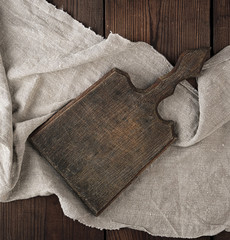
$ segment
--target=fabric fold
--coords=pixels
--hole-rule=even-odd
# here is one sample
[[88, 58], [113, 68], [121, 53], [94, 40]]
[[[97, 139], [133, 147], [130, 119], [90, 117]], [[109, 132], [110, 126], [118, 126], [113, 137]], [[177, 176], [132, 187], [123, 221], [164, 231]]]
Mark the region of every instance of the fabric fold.
[[[159, 111], [165, 119], [177, 121], [178, 141], [174, 144], [181, 147], [187, 147], [197, 143], [211, 134], [230, 120], [230, 80], [229, 76], [230, 62], [230, 48], [226, 47], [212, 58], [206, 62], [198, 79], [198, 93], [195, 89], [191, 89], [187, 82], [182, 83], [189, 90], [189, 94], [193, 95], [193, 98], [189, 97], [186, 100], [186, 95], [179, 97], [179, 90], [176, 90], [176, 93], [161, 103]], [[179, 102], [178, 100], [183, 97], [185, 101]], [[180, 111], [175, 110], [180, 108]], [[175, 109], [174, 113], [172, 109]]]
[[4, 198], [11, 189], [13, 184], [14, 178], [14, 173], [16, 169], [16, 165], [13, 161], [13, 136], [12, 113], [12, 109], [11, 98], [8, 84], [1, 56], [0, 54], [0, 154], [1, 158], [0, 165], [0, 190], [1, 188], [0, 195]]
[[160, 103], [158, 109], [163, 118], [175, 121], [178, 140], [155, 161], [98, 217], [93, 216], [48, 162], [34, 150], [27, 140], [30, 133], [69, 101], [79, 95], [112, 68], [117, 67], [129, 74], [134, 85], [139, 88], [149, 87], [159, 77], [169, 72], [173, 68], [167, 59], [146, 43], [140, 42], [134, 43], [116, 34], [111, 34], [105, 39], [91, 31], [62, 11], [43, 0], [9, 0], [0, 2], [0, 22], [1, 26], [0, 47], [2, 58], [0, 62], [0, 195], [0, 201], [10, 201], [44, 195], [56, 194], [66, 215], [92, 227], [111, 229], [126, 227], [146, 231], [153, 235], [173, 237], [198, 237], [202, 235], [212, 235], [224, 230], [229, 230], [230, 220], [228, 213], [230, 209], [230, 139], [230, 48], [228, 47], [206, 62], [198, 79], [198, 91], [192, 88], [188, 82], [184, 81], [176, 87], [175, 93]]

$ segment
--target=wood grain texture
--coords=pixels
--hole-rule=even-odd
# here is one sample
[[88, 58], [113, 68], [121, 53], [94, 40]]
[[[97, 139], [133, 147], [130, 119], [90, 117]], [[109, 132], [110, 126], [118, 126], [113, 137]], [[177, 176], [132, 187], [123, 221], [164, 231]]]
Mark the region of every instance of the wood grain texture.
[[150, 44], [165, 56], [173, 64], [175, 64], [178, 57], [184, 50], [210, 46], [210, 0], [193, 0], [189, 1], [179, 0], [128, 0], [105, 0], [105, 33], [107, 37], [110, 31], [117, 33], [133, 41], [144, 41]]
[[[210, 6], [211, 1], [207, 0], [193, 0], [189, 1], [165, 0], [105, 0], [105, 33], [107, 37], [109, 32], [118, 33], [127, 38], [133, 41], [144, 41], [152, 45], [157, 50], [164, 54], [172, 64], [174, 64], [178, 56], [184, 49], [188, 49], [202, 47], [206, 47], [210, 46], [210, 33], [212, 32], [210, 26]], [[137, 240], [152, 238], [144, 232], [139, 232], [128, 229], [123, 229], [121, 230], [111, 232], [107, 230], [107, 239], [122, 239], [139, 239]], [[196, 82], [193, 80], [189, 82], [196, 87]]]
[[[142, 231], [133, 230], [125, 228], [126, 229], [124, 229], [109, 231], [106, 232], [106, 240], [185, 240], [181, 238], [170, 238], [162, 237], [152, 236], [147, 233], [141, 232]], [[195, 240], [211, 240], [211, 237], [205, 236], [206, 237], [202, 237], [194, 239]], [[226, 240], [225, 238], [224, 240]]]
[[6, 240], [23, 239], [35, 239], [33, 240], [43, 239], [45, 232], [45, 226], [46, 204], [46, 198], [33, 198], [33, 199], [21, 201], [16, 201], [12, 203], [1, 203], [0, 206], [0, 239], [3, 240], [8, 239]]
[[220, 0], [222, 1], [217, 0], [213, 0], [213, 53], [215, 54], [225, 47], [230, 44], [230, 1], [228, 0]]
[[104, 1], [102, 0], [49, 0], [47, 1], [55, 5], [59, 8], [61, 8], [68, 13], [75, 19], [76, 19], [82, 23], [87, 27], [89, 27], [98, 34], [104, 36]]
[[[104, 231], [86, 227], [86, 226], [65, 216], [64, 216], [58, 200], [54, 195], [49, 197], [39, 197], [26, 200], [15, 201], [8, 203], [0, 203], [0, 240], [78, 240], [104, 240]], [[76, 17], [83, 21], [86, 26], [90, 26], [99, 34], [103, 35], [104, 27], [103, 17], [104, 15], [103, 1], [81, 0], [77, 1], [63, 0], [49, 0], [49, 2], [61, 9], [62, 8], [74, 17]]]
[[[189, 1], [179, 0], [131, 0], [105, 0], [105, 34], [107, 37], [110, 31], [117, 33], [133, 41], [144, 41], [150, 44], [161, 53], [173, 64], [175, 64], [178, 57], [184, 50], [210, 46], [210, 0], [193, 0]], [[195, 79], [190, 79], [189, 81], [196, 89], [197, 85]]]
[[52, 196], [47, 198], [46, 207], [47, 213], [46, 211], [45, 226], [45, 239], [50, 240], [92, 240], [96, 239], [100, 240], [104, 240], [104, 231], [99, 230], [94, 228], [89, 228], [84, 225], [79, 223], [78, 221], [74, 221], [71, 219], [63, 215], [63, 212], [60, 206], [60, 204], [57, 197], [53, 195]]
[[61, 210], [60, 204], [56, 196], [53, 195], [49, 197], [38, 197], [26, 200], [20, 201], [16, 201], [8, 203], [0, 203], [0, 240], [79, 240], [92, 240], [96, 239], [100, 240], [104, 240], [104, 232], [96, 229], [89, 228], [83, 225], [76, 221], [74, 221], [63, 215], [62, 208]]
[[[209, 46], [210, 36], [210, 29], [213, 39], [214, 54], [229, 43], [229, 20], [228, 0], [208, 0], [193, 1], [195, 0], [184, 1], [186, 16], [179, 10], [175, 9], [177, 4], [182, 4], [182, 1], [162, 1], [164, 8], [160, 7], [159, 1], [151, 0], [139, 0], [135, 2], [134, 0], [105, 0], [106, 10], [105, 14], [107, 19], [105, 26], [108, 35], [110, 28], [114, 32], [119, 32], [124, 36], [122, 33], [126, 30], [127, 35], [133, 34], [128, 38], [136, 40], [142, 40], [153, 44], [153, 46], [159, 50], [168, 48], [170, 52], [163, 51], [172, 63], [175, 63], [177, 56], [183, 49], [196, 47]], [[27, 239], [44, 239], [49, 240], [46, 235], [50, 236], [52, 231], [59, 231], [60, 226], [57, 222], [61, 222], [63, 217], [56, 213], [56, 211], [61, 211], [57, 198], [53, 196], [49, 197], [45, 197], [0, 204], [0, 240], [27, 240], [24, 236], [30, 237]], [[64, 217], [63, 223], [64, 229], [63, 235], [67, 234], [66, 240], [80, 240], [88, 235], [89, 239], [104, 239], [96, 234], [92, 228], [88, 228], [76, 222]], [[134, 240], [155, 239], [146, 233], [129, 229], [122, 229], [115, 231], [107, 231], [107, 240], [125, 240], [130, 239]], [[73, 14], [80, 10], [82, 15], [88, 16], [87, 9], [76, 9], [77, 4], [77, 0], [72, 4], [67, 0], [48, 0], [60, 8], [63, 6], [68, 13]], [[210, 239], [219, 240], [230, 240], [229, 233], [224, 232]], [[50, 221], [45, 221], [47, 214], [56, 219], [56, 225], [54, 223], [51, 231], [50, 226]], [[182, 31], [183, 28], [190, 28], [190, 20], [192, 25], [196, 22], [197, 28], [191, 30], [191, 35], [188, 31]], [[93, 28], [96, 32], [101, 34], [101, 30], [97, 31], [97, 29], [102, 29], [103, 22], [95, 21], [99, 25]], [[177, 28], [181, 29], [179, 36], [163, 25], [169, 26], [177, 32]], [[90, 27], [90, 19], [84, 19], [84, 24]], [[209, 16], [209, 11], [210, 3], [214, 2], [211, 11], [213, 15]], [[210, 28], [206, 25], [213, 24], [209, 20], [210, 16], [214, 26]], [[157, 238], [157, 240], [169, 240], [172, 238]], [[148, 19], [151, 14], [152, 23], [150, 24]], [[93, 19], [100, 19], [104, 16], [97, 16]], [[214, 34], [221, 32], [221, 35], [214, 36]], [[194, 16], [201, 15], [205, 14], [195, 19]], [[37, 219], [31, 223], [31, 218]], [[81, 0], [85, 2], [87, 5], [88, 0]], [[115, 11], [123, 14], [114, 14]], [[102, 5], [97, 6], [94, 7], [102, 8]], [[195, 41], [191, 42], [190, 36]], [[132, 7], [134, 3], [138, 7]], [[143, 23], [141, 19], [149, 23]], [[218, 24], [214, 23], [217, 18]], [[108, 15], [113, 13], [114, 17]], [[143, 9], [140, 11], [140, 4]], [[117, 4], [115, 10], [115, 1]], [[168, 17], [170, 14], [170, 23]], [[183, 21], [185, 16], [186, 22]], [[166, 15], [162, 14], [166, 11]], [[171, 45], [173, 49], [170, 51]]]
[[182, 54], [173, 70], [169, 73], [161, 77], [151, 86], [146, 89], [137, 89], [132, 83], [127, 73], [117, 69], [112, 70], [84, 92], [78, 97], [61, 109], [31, 134], [29, 140], [33, 145], [50, 163], [61, 175], [74, 191], [88, 207], [93, 214], [97, 215], [107, 207], [128, 184], [154, 159], [173, 142], [176, 137], [174, 131], [173, 121], [163, 121], [157, 112], [157, 107], [160, 101], [174, 93], [175, 88], [178, 83], [186, 78], [195, 77], [199, 74], [209, 50], [205, 49], [199, 49], [200, 50], [187, 51]]

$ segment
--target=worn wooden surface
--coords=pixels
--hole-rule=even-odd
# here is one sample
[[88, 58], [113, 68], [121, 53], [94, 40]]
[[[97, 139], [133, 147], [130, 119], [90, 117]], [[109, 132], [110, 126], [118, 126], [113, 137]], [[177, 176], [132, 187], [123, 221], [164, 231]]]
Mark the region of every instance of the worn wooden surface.
[[53, 195], [49, 197], [38, 197], [27, 200], [20, 201], [16, 201], [11, 203], [5, 203], [0, 204], [0, 239], [3, 240], [93, 240], [95, 239], [100, 240], [104, 240], [104, 231], [96, 230], [98, 229], [89, 228], [81, 224], [76, 221], [75, 222], [67, 217], [63, 215], [58, 199]]
[[[217, 52], [230, 43], [230, 19], [229, 0], [127, 0], [48, 0], [68, 12], [81, 21], [87, 26], [92, 26], [92, 29], [103, 35], [107, 36], [110, 30], [117, 32], [124, 36], [136, 41], [143, 40], [153, 45], [156, 49], [162, 53], [174, 64], [178, 56], [184, 49], [198, 47], [213, 47], [213, 53]], [[28, 240], [26, 239], [67, 240], [100, 240], [104, 239], [111, 240], [166, 240], [171, 238], [164, 238], [154, 237], [142, 232], [129, 229], [124, 229], [113, 231], [102, 231], [86, 227], [63, 216], [58, 200], [54, 195], [49, 197], [38, 197], [33, 199], [0, 204], [0, 240]], [[230, 240], [230, 233], [223, 232], [213, 237], [203, 237], [199, 240]]]
[[[184, 240], [180, 238], [174, 238], [158, 237], [154, 237], [146, 233], [140, 231], [127, 229], [120, 229], [122, 230], [112, 231], [106, 231], [106, 239], [109, 240]], [[211, 240], [211, 238], [207, 236], [205, 237], [196, 238], [195, 240]], [[221, 238], [220, 240], [222, 240]]]
[[217, 0], [213, 0], [212, 5], [213, 3], [213, 14], [211, 19], [213, 23], [212, 25], [211, 23], [212, 29], [212, 37], [211, 39], [213, 47], [213, 54], [217, 53], [218, 52], [226, 46], [230, 44], [230, 1], [228, 0], [220, 0], [222, 1]]
[[94, 215], [99, 215], [117, 196], [121, 191], [129, 185], [134, 178], [151, 162], [175, 140], [174, 122], [162, 120], [157, 112], [159, 102], [173, 93], [176, 86], [179, 82], [185, 79], [198, 76], [209, 51], [208, 49], [199, 49], [187, 51], [180, 55], [178, 62], [172, 71], [156, 80], [154, 84], [145, 89], [137, 89], [132, 83], [131, 79], [127, 73], [115, 68], [110, 71], [103, 77], [79, 96], [57, 112], [48, 120], [32, 133], [29, 139], [33, 145], [51, 164], [55, 168]]

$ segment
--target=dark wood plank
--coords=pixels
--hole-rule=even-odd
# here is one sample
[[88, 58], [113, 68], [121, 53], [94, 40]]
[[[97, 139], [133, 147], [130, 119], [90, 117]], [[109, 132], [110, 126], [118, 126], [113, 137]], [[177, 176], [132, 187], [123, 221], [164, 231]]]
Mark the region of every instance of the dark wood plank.
[[[0, 239], [26, 239], [22, 238], [26, 232], [31, 231], [27, 228], [23, 227], [23, 222], [25, 222], [27, 227], [27, 221], [34, 222], [30, 219], [33, 215], [33, 211], [37, 212], [37, 217], [40, 217], [40, 220], [36, 220], [38, 225], [34, 226], [35, 229], [34, 232], [39, 231], [35, 234], [38, 237], [34, 237], [34, 234], [35, 233], [27, 233], [27, 239], [44, 239], [41, 237], [43, 235], [45, 227], [43, 219], [44, 215], [44, 211], [46, 204], [46, 198], [42, 198], [41, 202], [35, 204], [36, 206], [33, 205], [33, 199], [4, 204], [0, 204]], [[137, 40], [143, 40], [147, 42], [152, 43], [154, 47], [160, 50], [160, 48], [157, 48], [164, 39], [167, 44], [167, 32], [162, 26], [166, 20], [172, 29], [173, 26], [174, 30], [177, 26], [177, 22], [171, 15], [170, 19], [175, 21], [169, 21], [168, 16], [164, 16], [160, 14], [159, 7], [157, 7], [156, 1], [150, 0], [150, 8], [156, 7], [155, 11], [158, 18], [158, 20], [161, 16], [161, 22], [157, 21], [154, 21], [153, 17], [154, 8], [151, 12], [150, 20], [152, 20], [151, 27], [148, 24], [148, 28], [152, 31], [150, 38], [148, 31], [144, 36], [142, 30], [140, 35], [136, 34], [141, 28], [146, 29], [146, 23], [140, 28], [131, 28], [130, 32], [133, 34], [135, 41], [135, 34]], [[141, 232], [128, 229], [123, 229], [119, 231], [108, 231], [106, 235], [110, 236], [114, 233], [120, 233], [113, 238], [110, 239], [134, 239], [132, 240], [139, 239], [137, 240], [146, 239], [155, 239], [146, 234]], [[179, 52], [177, 49], [176, 53], [169, 58], [172, 63], [175, 63], [176, 54], [180, 55], [178, 53], [187, 47], [180, 46], [181, 42], [181, 38], [184, 38], [184, 33], [177, 36], [172, 32], [168, 30], [171, 35], [169, 38], [174, 41], [176, 38], [179, 43], [178, 46], [181, 50]], [[214, 29], [214, 33], [222, 32], [221, 38], [226, 38], [229, 39], [229, 36], [227, 37], [225, 36], [229, 34], [229, 30], [223, 30], [223, 28], [227, 29], [226, 25], [223, 27], [223, 21], [230, 18], [226, 15], [219, 23], [219, 29]], [[142, 25], [142, 22], [138, 20], [142, 14], [146, 15], [145, 12], [149, 9], [148, 5], [143, 5], [141, 0], [139, 0], [140, 4], [145, 8], [147, 8], [147, 10], [143, 10], [139, 12], [139, 17], [135, 16], [136, 20], [135, 21], [134, 26], [138, 24]], [[204, 30], [198, 30], [201, 32], [208, 38], [209, 33], [209, 29], [205, 27], [204, 28], [200, 25], [201, 21], [200, 20], [204, 17], [200, 16], [198, 22], [196, 22], [197, 27]], [[63, 6], [66, 10], [68, 5], [68, 0], [50, 0], [61, 8]], [[202, 1], [198, 1], [198, 5], [206, 5], [205, 9], [202, 10], [195, 13], [201, 15], [203, 10], [205, 17], [209, 8], [209, 1], [207, 6], [207, 0]], [[229, 41], [225, 39], [225, 43], [220, 43], [216, 40], [214, 42], [214, 52], [216, 52], [225, 46]], [[203, 42], [203, 38], [194, 41], [195, 47], [204, 46], [208, 46], [209, 44]], [[72, 227], [68, 225], [73, 223], [72, 219], [70, 222], [63, 220], [63, 224], [64, 228], [68, 228], [69, 234], [70, 234]], [[23, 215], [24, 209], [27, 209], [27, 212], [30, 212], [30, 217], [24, 218], [24, 221], [18, 216]], [[218, 8], [217, 4], [220, 2], [227, 4], [230, 2], [228, 0], [222, 1], [214, 0], [214, 10]], [[47, 213], [48, 211], [56, 208], [53, 205], [51, 200], [47, 206]], [[124, 14], [120, 15], [116, 21], [122, 23], [124, 20], [124, 15], [127, 16], [125, 12]], [[175, 14], [175, 7], [172, 1], [167, 1], [171, 4], [172, 10], [172, 14]], [[195, 6], [197, 1], [191, 1], [191, 4], [190, 1], [186, 1], [186, 4]], [[188, 25], [189, 23], [190, 14], [186, 14], [187, 22], [184, 24]], [[102, 34], [102, 30], [97, 30], [98, 29], [104, 29], [99, 26], [95, 28], [98, 33]], [[113, 6], [115, 1], [107, 0], [106, 6], [111, 3]], [[126, 9], [124, 6], [127, 5], [127, 1], [120, 1], [120, 5], [124, 4], [124, 5], [123, 8]], [[204, 20], [205, 25], [209, 24], [206, 18], [202, 20]], [[159, 29], [160, 25], [162, 30], [163, 35], [159, 33]], [[133, 17], [127, 18], [129, 22], [133, 21]], [[168, 58], [169, 56], [166, 50], [161, 53], [165, 53]], [[166, 1], [162, 1], [162, 6], [166, 4]], [[90, 26], [92, 24], [87, 24], [87, 20], [85, 23], [86, 26]], [[225, 11], [229, 13], [224, 7], [221, 11]], [[125, 236], [132, 236], [132, 238], [125, 238]], [[90, 230], [90, 228], [86, 228], [84, 231]], [[148, 236], [143, 238], [142, 234]], [[222, 239], [225, 240], [229, 239], [229, 237]], [[193, 12], [193, 8], [188, 7]], [[122, 28], [118, 32], [122, 33]], [[157, 29], [152, 26], [156, 26], [158, 25]], [[115, 21], [112, 21], [112, 24], [115, 24]], [[129, 27], [133, 25], [130, 22]], [[138, 0], [137, 2], [133, 1], [136, 4], [138, 4]], [[38, 208], [40, 213], [35, 209]], [[132, 1], [128, 3], [132, 5]], [[194, 25], [194, 19], [190, 21], [192, 21]], [[79, 228], [77, 226], [74, 231]], [[160, 0], [159, 0], [157, 5], [159, 5]], [[109, 18], [108, 13], [106, 18]], [[172, 36], [175, 36], [175, 39], [174, 40]], [[189, 13], [190, 10], [185, 11]], [[107, 30], [107, 24], [105, 24], [106, 28]], [[120, 28], [123, 26], [119, 24]], [[216, 36], [215, 39], [220, 38]], [[183, 3], [180, 0], [179, 3]], [[125, 24], [127, 30], [127, 24]], [[194, 34], [192, 38], [194, 40]], [[157, 42], [155, 46], [154, 42]], [[77, 12], [75, 9], [75, 14]], [[192, 30], [193, 34], [195, 32]], [[187, 39], [185, 38], [183, 42]], [[169, 7], [166, 7], [167, 10]], [[138, 10], [134, 10], [134, 12]], [[81, 227], [85, 227], [81, 225]], [[135, 234], [137, 234], [138, 238]], [[162, 240], [165, 238], [161, 238]], [[215, 15], [214, 18], [215, 21]], [[114, 33], [115, 32], [113, 28]], [[107, 32], [108, 35], [108, 29]]]
[[[170, 238], [162, 237], [152, 236], [147, 233], [142, 232], [140, 231], [124, 228], [124, 229], [109, 231], [106, 232], [106, 240], [178, 240], [178, 238]], [[194, 239], [195, 240], [211, 240], [211, 238], [209, 237], [203, 236], [205, 237], [202, 237]], [[179, 240], [184, 240], [181, 238], [179, 238]], [[221, 238], [220, 240], [222, 240]], [[224, 238], [223, 240], [225, 240]]]
[[[60, 205], [58, 199], [53, 195], [51, 196], [46, 198], [46, 210], [45, 229], [45, 239], [56, 240], [62, 240], [63, 238], [63, 234], [64, 234], [68, 235], [69, 231], [67, 231], [67, 233], [64, 231], [63, 230], [62, 222], [63, 218], [63, 213], [60, 207]], [[72, 223], [68, 226], [71, 228], [72, 227]], [[71, 238], [69, 239], [73, 239], [75, 238]]]
[[95, 229], [86, 227], [78, 222], [64, 216], [57, 197], [53, 195], [49, 197], [38, 197], [30, 199], [11, 202], [9, 203], [0, 203], [0, 240], [16, 240], [25, 240], [29, 239], [38, 240], [74, 240], [78, 239], [83, 240], [92, 240], [96, 239], [100, 240], [104, 240], [104, 232], [100, 230]]
[[218, 52], [226, 46], [230, 44], [230, 1], [228, 0], [213, 0], [213, 52], [214, 54]]
[[230, 238], [230, 232], [223, 231], [225, 232], [222, 232], [215, 236], [213, 236], [212, 240], [229, 240]]
[[50, 240], [77, 240], [75, 239], [84, 240], [92, 240], [96, 239], [100, 240], [104, 240], [104, 231], [99, 230], [94, 228], [90, 228], [85, 226], [77, 221], [73, 221], [73, 220], [65, 216], [64, 215], [60, 206], [60, 204], [57, 197], [53, 195], [51, 196], [46, 198], [47, 200], [46, 212], [45, 227], [44, 225], [45, 231], [45, 239]]
[[7, 203], [0, 203], [0, 239], [3, 240], [8, 239], [6, 240], [23, 239], [32, 239], [37, 240], [44, 239], [45, 231], [46, 205], [46, 199], [39, 197], [31, 199], [28, 200], [18, 201]]
[[[57, 240], [62, 239], [75, 240], [77, 239], [82, 240], [86, 239], [91, 240], [97, 239], [100, 240], [104, 239], [104, 232], [96, 229], [86, 227], [83, 225], [64, 216], [60, 207], [57, 197], [53, 196], [48, 197], [41, 197], [7, 203], [0, 203], [0, 240], [27, 240], [31, 239], [36, 240], [50, 240], [54, 239]], [[104, 33], [104, 15], [103, 0], [77, 0], [73, 1], [69, 0], [49, 0], [49, 2], [55, 5], [59, 8], [63, 8], [68, 13], [82, 22], [87, 26], [91, 26], [97, 33], [103, 35]]]
[[[59, 232], [63, 227], [63, 233], [62, 235], [63, 239], [104, 239], [104, 232], [96, 229], [86, 227], [78, 222], [70, 219], [61, 214], [61, 210], [58, 201], [56, 197], [47, 198], [47, 215], [49, 211], [49, 216], [45, 226], [49, 228], [49, 231], [46, 231], [48, 237], [45, 239], [51, 239], [52, 235], [56, 236], [55, 232]], [[104, 5], [103, 0], [49, 0], [49, 2], [53, 4], [67, 12], [74, 18], [78, 20], [83, 23], [86, 27], [90, 27], [97, 33], [104, 36]], [[56, 222], [53, 223], [52, 216], [55, 216]]]
[[90, 28], [96, 32], [96, 33], [101, 35], [104, 36], [104, 4], [103, 0], [49, 0], [47, 1], [55, 5], [59, 8], [61, 8], [65, 11], [69, 13], [72, 17], [76, 19], [82, 23], [87, 27], [92, 27]]
[[146, 89], [137, 89], [132, 83], [127, 73], [117, 69], [113, 69], [79, 96], [57, 112], [48, 120], [38, 128], [30, 135], [29, 140], [32, 144], [50, 163], [57, 171], [86, 205], [93, 214], [98, 215], [114, 200], [123, 189], [127, 187], [138, 174], [172, 143], [176, 137], [174, 130], [174, 123], [160, 119], [157, 113], [157, 107], [159, 102], [173, 93], [177, 84], [185, 79], [198, 76], [205, 60], [209, 50], [205, 49], [187, 51], [181, 54], [177, 63], [172, 71], [159, 79], [151, 86]]
[[152, 45], [156, 49], [167, 57], [172, 64], [175, 64], [178, 57], [184, 50], [210, 46], [210, 0], [193, 0], [189, 1], [179, 0], [132, 0], [105, 0], [105, 33], [107, 37], [110, 31], [117, 33], [133, 41], [144, 41]]
[[[177, 0], [132, 0], [105, 0], [105, 34], [107, 37], [110, 32], [117, 33], [133, 41], [144, 41], [152, 45], [156, 49], [167, 57], [172, 64], [175, 64], [176, 60], [181, 52], [186, 49], [205, 47], [210, 47], [210, 0], [193, 0], [189, 1]], [[155, 239], [145, 233], [131, 230], [129, 229], [123, 229], [119, 231], [107, 231], [107, 240], [116, 239], [134, 239]], [[193, 80], [191, 84], [196, 85]]]

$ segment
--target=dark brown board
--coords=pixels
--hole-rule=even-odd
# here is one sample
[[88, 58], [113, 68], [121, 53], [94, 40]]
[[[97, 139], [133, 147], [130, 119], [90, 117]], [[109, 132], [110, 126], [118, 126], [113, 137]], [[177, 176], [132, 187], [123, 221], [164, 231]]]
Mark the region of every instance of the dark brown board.
[[104, 36], [104, 1], [102, 0], [49, 0], [47, 1], [53, 4], [58, 8], [63, 8], [64, 11], [68, 12], [71, 16], [79, 21], [85, 25], [83, 26], [89, 27], [98, 34]]
[[224, 232], [222, 232], [215, 236], [213, 236], [211, 240], [229, 240], [230, 238], [230, 232], [222, 231]]
[[212, 38], [213, 44], [213, 54], [215, 54], [221, 50], [225, 47], [230, 44], [230, 1], [228, 0], [213, 0], [213, 40]]
[[[187, 49], [192, 49], [206, 47], [210, 47], [210, 0], [191, 0], [187, 1], [181, 0], [131, 0], [105, 0], [105, 33], [107, 37], [110, 32], [117, 33], [133, 41], [144, 41], [150, 44], [161, 53], [174, 65], [180, 54]], [[196, 82], [194, 79], [189, 81], [192, 85], [196, 87]]]
[[96, 240], [104, 240], [104, 232], [100, 230], [93, 228], [89, 228], [84, 225], [80, 224], [78, 221], [74, 221], [68, 217], [64, 216], [57, 197], [53, 195], [48, 197], [39, 197], [23, 200], [0, 204], [0, 240]]
[[188, 0], [190, 1], [179, 0], [105, 0], [105, 32], [107, 37], [111, 30], [113, 33], [117, 33], [133, 41], [144, 41], [150, 44], [161, 53], [174, 65], [180, 54], [187, 49], [192, 49], [206, 47], [210, 46], [210, 0]]
[[[38, 197], [24, 200], [20, 200], [7, 203], [0, 203], [0, 240], [96, 240], [104, 240], [104, 231], [93, 228], [87, 227], [84, 225], [65, 216], [64, 215], [57, 197], [53, 195], [48, 197]], [[103, 1], [98, 0], [48, 0], [59, 8], [62, 8], [73, 16], [79, 18], [79, 20], [84, 22], [87, 27], [91, 26], [97, 33], [103, 35], [104, 29], [104, 10]]]
[[[142, 232], [140, 231], [128, 229], [123, 229], [119, 230], [107, 231], [106, 236], [106, 240], [184, 240], [180, 238], [170, 238], [162, 237], [152, 236], [147, 233]], [[204, 236], [206, 237], [202, 237], [194, 239], [192, 240], [212, 240], [210, 239], [212, 238]]]
[[[143, 20], [149, 18], [149, 13], [151, 14], [151, 18], [154, 23], [150, 26], [148, 31], [152, 31], [153, 33], [158, 35], [159, 45], [164, 45], [168, 47], [177, 45], [176, 49], [181, 48], [188, 48], [201, 47], [201, 41], [206, 41], [205, 46], [209, 46], [209, 40], [213, 40], [213, 36], [218, 30], [214, 28], [225, 28], [221, 36], [217, 36], [213, 44], [215, 49], [214, 53], [221, 49], [230, 43], [229, 41], [222, 41], [230, 31], [229, 27], [230, 25], [229, 10], [222, 4], [217, 6], [218, 2], [228, 4], [229, 0], [215, 0], [216, 5], [210, 9], [210, 4], [214, 1], [204, 0], [199, 1], [195, 0], [187, 1], [184, 7], [186, 13], [184, 15], [177, 7], [178, 1], [169, 1], [164, 6], [164, 14], [159, 7], [159, 1], [151, 0], [149, 5], [145, 4], [146, 11], [143, 11], [137, 7], [130, 10], [126, 0], [121, 2], [117, 0], [116, 12], [125, 9], [123, 12], [124, 19], [131, 19], [128, 21], [119, 21], [117, 17], [112, 18], [109, 22], [105, 20], [105, 26], [112, 30], [116, 32], [122, 31], [122, 28], [129, 28], [131, 32], [141, 30], [136, 35], [138, 40], [142, 40], [144, 28], [140, 30], [138, 21], [132, 19], [137, 18], [137, 14], [139, 15], [143, 14]], [[23, 235], [30, 231], [30, 237], [35, 233], [38, 237], [28, 239], [41, 239], [47, 240], [47, 233], [50, 237], [50, 227], [51, 221], [46, 222], [46, 216], [56, 218], [56, 223], [52, 227], [52, 231], [58, 231], [62, 226], [63, 213], [59, 215], [55, 212], [62, 212], [56, 197], [51, 196], [49, 197], [35, 198], [27, 200], [23, 200], [7, 203], [0, 203], [0, 240], [11, 239], [24, 240]], [[98, 239], [104, 239], [103, 234], [99, 236], [96, 232], [103, 233], [99, 230], [95, 231], [95, 229], [83, 226], [76, 221], [70, 220], [66, 222], [61, 235], [55, 240], [65, 239], [66, 229], [71, 232], [77, 232], [77, 235], [69, 236], [68, 240], [85, 239], [91, 240]], [[155, 238], [143, 232], [127, 229], [107, 231], [106, 240], [125, 240], [129, 239], [136, 240], [150, 239], [154, 240], [159, 239], [163, 240], [166, 238]], [[75, 12], [80, 11], [84, 14], [88, 10], [84, 8], [76, 10], [77, 4], [77, 0], [73, 0], [72, 8], [68, 0], [49, 0], [53, 3], [60, 7], [64, 4], [64, 11], [68, 4], [70, 10]], [[180, 25], [183, 28], [189, 28], [190, 25], [195, 23], [203, 31], [198, 30], [194, 33], [193, 29], [186, 31], [182, 31], [181, 35], [173, 34]], [[230, 240], [230, 233], [224, 232], [211, 239]], [[212, 18], [223, 18], [222, 23], [212, 25]], [[37, 219], [41, 216], [39, 225], [36, 221], [30, 225], [31, 217], [35, 215]], [[109, 14], [114, 10], [112, 4], [110, 8], [105, 8], [109, 12], [104, 14], [109, 18]], [[171, 14], [170, 19], [164, 18], [168, 11], [177, 14]], [[166, 52], [167, 56], [171, 60], [175, 55]], [[119, 30], [114, 30], [113, 25], [119, 23]], [[154, 28], [161, 20], [162, 28]], [[26, 218], [20, 213], [25, 210], [28, 214]], [[202, 18], [197, 18], [197, 14], [203, 13]], [[86, 25], [90, 26], [90, 20], [85, 20]], [[180, 21], [185, 15], [188, 21]], [[113, 0], [106, 0], [106, 6]], [[40, 211], [46, 209], [43, 217]], [[171, 30], [172, 36], [166, 38]], [[185, 47], [187, 40], [191, 45]], [[138, 2], [147, 2], [144, 0], [138, 0]], [[23, 221], [26, 227], [21, 226]], [[82, 0], [87, 4], [88, 0]], [[210, 30], [214, 29], [210, 36]], [[44, 202], [40, 205], [40, 199]], [[87, 238], [79, 238], [87, 235]], [[158, 50], [159, 47], [152, 45]], [[161, 41], [163, 35], [165, 40]], [[101, 26], [101, 21], [97, 23]], [[166, 26], [170, 24], [170, 29]], [[191, 37], [194, 41], [190, 41]], [[94, 15], [94, 12], [89, 13]], [[208, 15], [211, 11], [211, 16]]]
[[[149, 43], [157, 50], [164, 54], [169, 59], [172, 64], [175, 64], [178, 56], [183, 50], [202, 47], [209, 47], [211, 40], [210, 35], [212, 31], [211, 27], [210, 4], [213, 1], [207, 0], [190, 0], [188, 1], [168, 0], [105, 0], [105, 16], [106, 38], [110, 32], [117, 33], [133, 41], [144, 41]], [[155, 238], [143, 232], [137, 231], [130, 229], [123, 229], [121, 230], [107, 231], [107, 240], [142, 240], [150, 239], [154, 240]], [[196, 87], [196, 83], [193, 79], [192, 84]], [[226, 240], [230, 240], [230, 237], [225, 239]], [[217, 4], [220, 0], [216, 0]], [[170, 240], [171, 238], [166, 239]]]
[[61, 175], [74, 191], [88, 207], [93, 214], [97, 215], [108, 206], [119, 193], [154, 159], [173, 142], [176, 137], [175, 135], [172, 121], [166, 121], [162, 120], [157, 112], [157, 107], [160, 101], [173, 93], [176, 86], [180, 81], [190, 77], [196, 77], [199, 73], [209, 50], [207, 49], [185, 51], [180, 57], [176, 66], [171, 72], [160, 78], [151, 86], [144, 90], [135, 88], [126, 72], [117, 69], [113, 69], [79, 96], [60, 110], [31, 134], [29, 140], [33, 145], [50, 163]]

